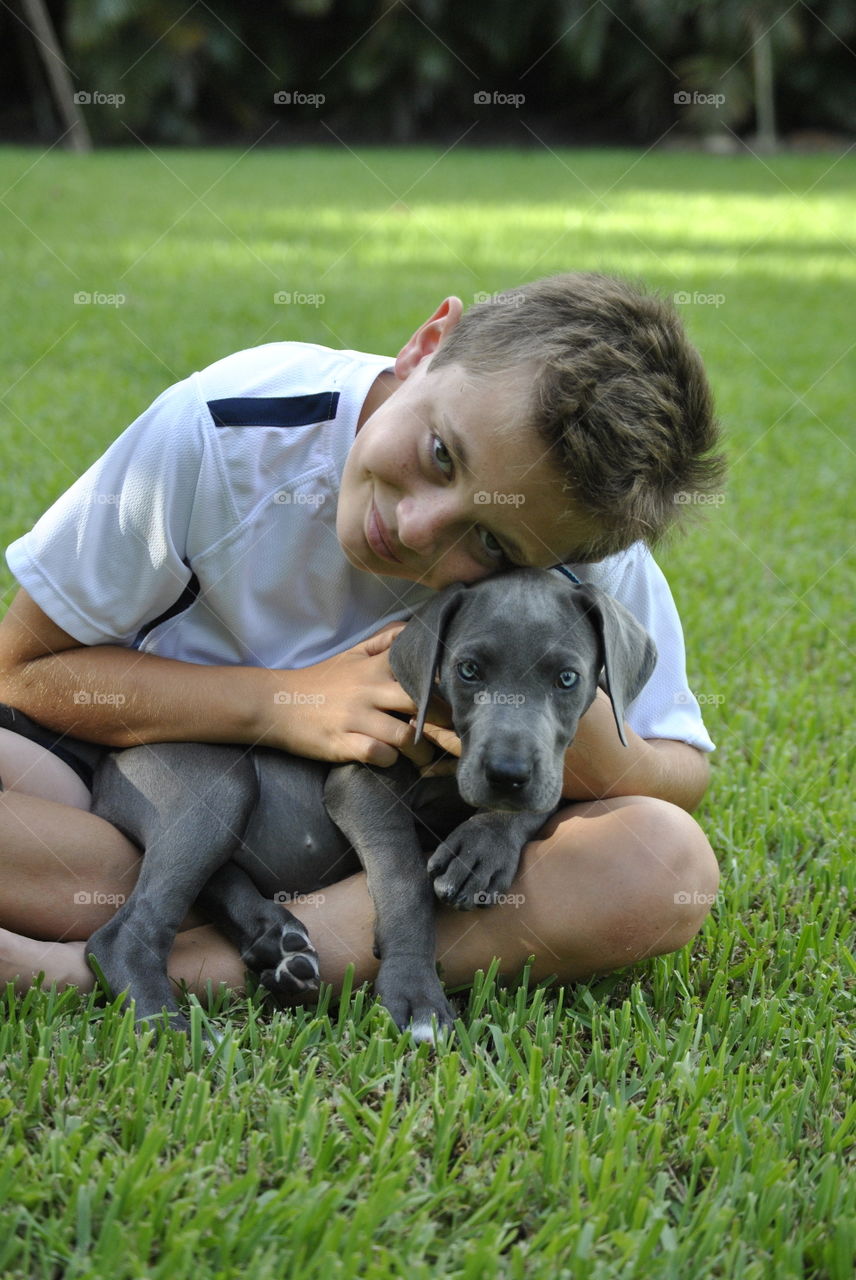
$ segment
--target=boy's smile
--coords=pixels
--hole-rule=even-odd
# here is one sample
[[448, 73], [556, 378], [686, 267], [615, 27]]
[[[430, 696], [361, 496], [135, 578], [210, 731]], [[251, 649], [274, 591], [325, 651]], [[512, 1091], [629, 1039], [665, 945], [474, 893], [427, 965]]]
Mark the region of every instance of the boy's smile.
[[513, 565], [549, 566], [571, 556], [584, 531], [573, 517], [556, 468], [544, 458], [546, 451], [528, 427], [529, 382], [524, 364], [501, 374], [480, 377], [453, 363], [431, 372], [427, 354], [400, 373], [402, 356], [396, 364], [396, 377], [383, 373], [373, 386], [343, 473], [337, 516], [337, 533], [346, 556], [356, 567], [381, 575], [416, 580], [437, 589], [455, 581], [469, 582]]

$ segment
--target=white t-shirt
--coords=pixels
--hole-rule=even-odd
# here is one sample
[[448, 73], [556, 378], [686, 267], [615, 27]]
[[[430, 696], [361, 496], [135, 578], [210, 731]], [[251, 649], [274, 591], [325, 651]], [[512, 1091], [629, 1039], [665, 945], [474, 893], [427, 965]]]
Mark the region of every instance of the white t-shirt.
[[[187, 662], [292, 669], [309, 666], [354, 645], [389, 620], [403, 618], [433, 592], [421, 585], [354, 569], [341, 550], [335, 529], [339, 483], [365, 397], [378, 374], [393, 366], [388, 357], [281, 341], [230, 355], [166, 390], [5, 554], [11, 571], [40, 607], [56, 624], [83, 644], [119, 644]], [[683, 634], [668, 584], [647, 549], [641, 543], [596, 565], [570, 566], [579, 578], [603, 587], [629, 608], [655, 639], [660, 656], [653, 677], [627, 712], [627, 722], [640, 736], [673, 738], [712, 751], [696, 700], [687, 687]]]

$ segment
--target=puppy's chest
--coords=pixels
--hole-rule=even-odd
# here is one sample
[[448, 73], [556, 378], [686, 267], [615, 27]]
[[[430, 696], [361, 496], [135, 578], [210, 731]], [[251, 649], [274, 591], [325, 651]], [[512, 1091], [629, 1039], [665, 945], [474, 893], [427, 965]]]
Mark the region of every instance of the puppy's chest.
[[415, 819], [421, 846], [427, 851], [435, 849], [440, 842], [476, 811], [461, 798], [454, 775], [435, 777], [419, 778], [407, 798], [407, 802]]

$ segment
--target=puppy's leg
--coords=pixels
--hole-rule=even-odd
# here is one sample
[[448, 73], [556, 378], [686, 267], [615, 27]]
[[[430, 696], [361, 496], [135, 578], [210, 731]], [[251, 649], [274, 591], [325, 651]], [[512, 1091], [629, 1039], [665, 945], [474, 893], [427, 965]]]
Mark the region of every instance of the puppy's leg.
[[256, 781], [251, 752], [212, 744], [159, 743], [115, 753], [100, 765], [93, 791], [93, 811], [114, 824], [145, 851], [136, 888], [114, 917], [90, 938], [86, 953], [93, 956], [113, 993], [127, 992], [126, 1000], [134, 999], [138, 1020], [159, 1015], [166, 1007], [173, 1025], [188, 1029], [187, 1020], [180, 1016], [165, 965], [180, 924], [209, 877], [228, 860], [240, 839], [256, 800]]
[[416, 831], [415, 820], [404, 799], [413, 786], [412, 770], [406, 763], [385, 770], [357, 764], [331, 769], [323, 795], [329, 814], [353, 844], [365, 868], [368, 886], [376, 911], [375, 951], [381, 962], [375, 989], [400, 1029], [409, 1025], [416, 1040], [434, 1041], [432, 1017], [440, 1028], [450, 1026], [455, 1016], [436, 973], [434, 901]]

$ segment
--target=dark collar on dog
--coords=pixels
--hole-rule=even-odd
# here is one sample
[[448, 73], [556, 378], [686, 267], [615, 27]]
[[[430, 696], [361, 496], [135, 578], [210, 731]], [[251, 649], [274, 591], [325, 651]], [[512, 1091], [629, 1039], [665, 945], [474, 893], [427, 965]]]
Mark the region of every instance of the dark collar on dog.
[[581, 580], [569, 569], [565, 565], [558, 564], [551, 567], [556, 571], [561, 573], [574, 583], [577, 585], [581, 585]]

